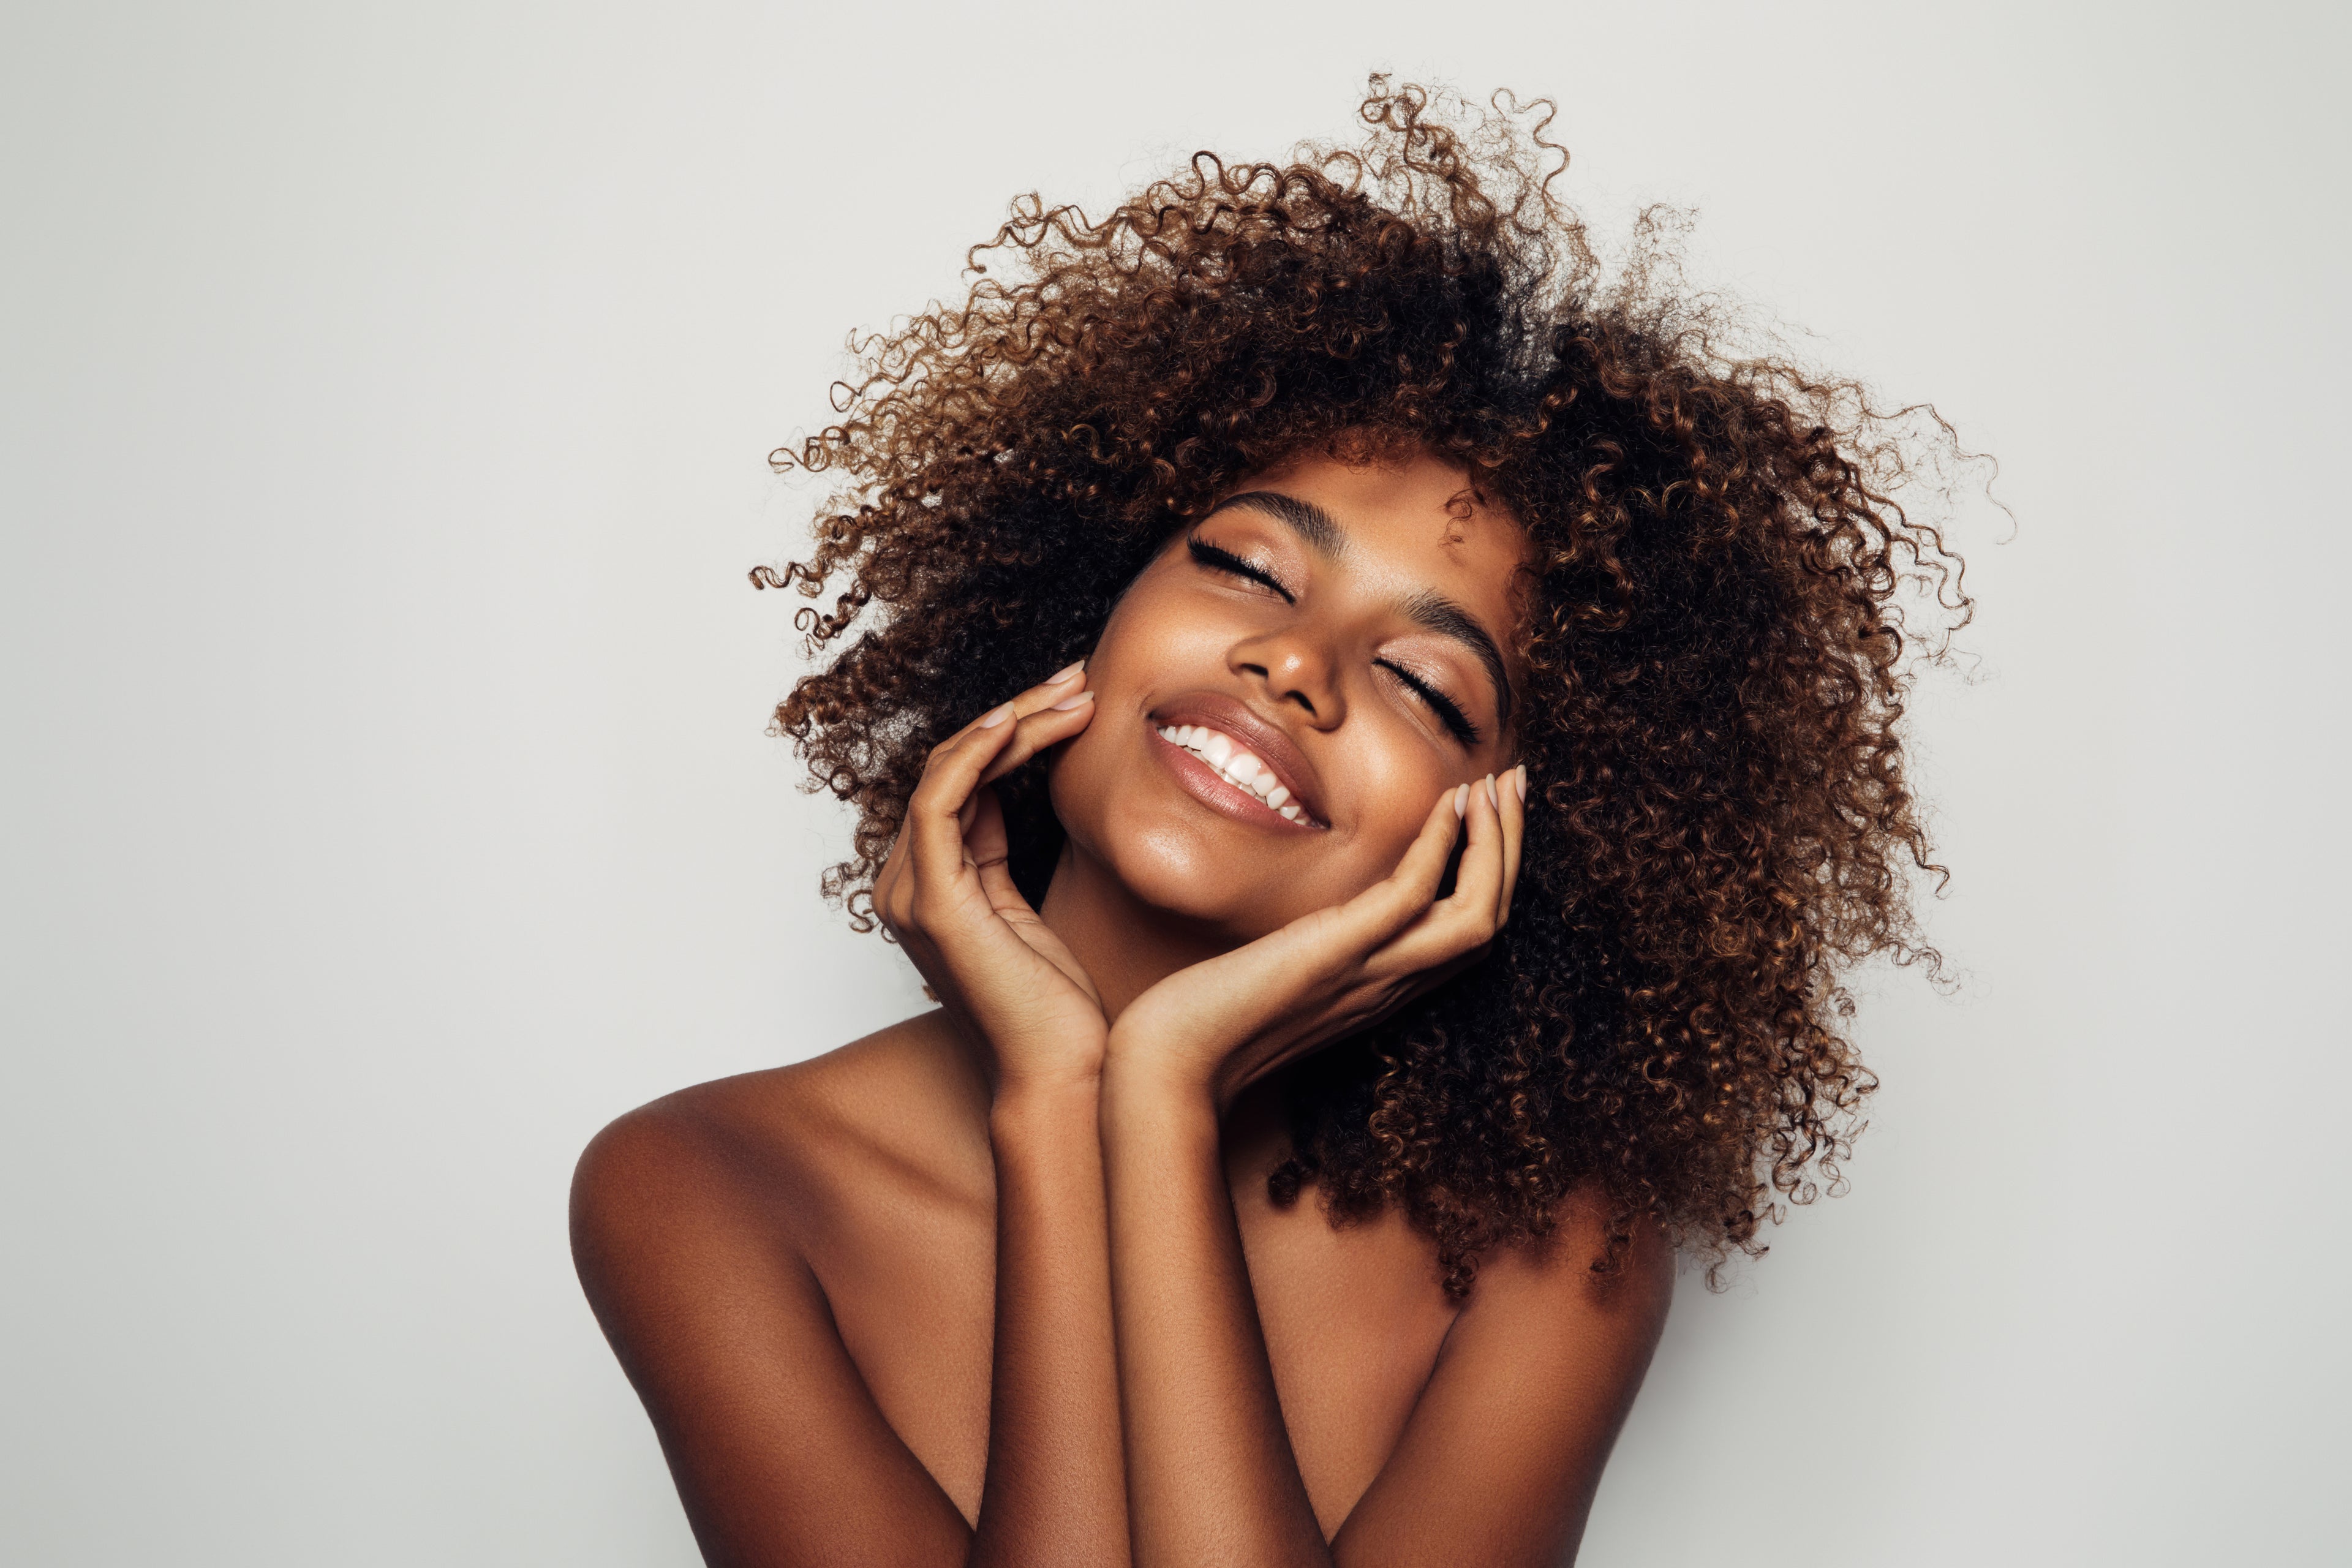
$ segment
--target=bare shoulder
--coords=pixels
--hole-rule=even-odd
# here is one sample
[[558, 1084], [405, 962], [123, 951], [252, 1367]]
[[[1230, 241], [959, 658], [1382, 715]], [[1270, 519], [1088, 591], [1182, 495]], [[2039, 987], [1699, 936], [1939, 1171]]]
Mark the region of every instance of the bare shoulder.
[[1380, 1477], [1349, 1517], [1333, 1546], [1341, 1563], [1370, 1556], [1384, 1561], [1523, 1562], [1572, 1560], [1606, 1460], [1659, 1342], [1673, 1291], [1675, 1258], [1664, 1237], [1638, 1225], [1629, 1246], [1608, 1268], [1609, 1204], [1598, 1191], [1578, 1191], [1562, 1203], [1548, 1237], [1487, 1256], [1402, 1436]]
[[1564, 1313], [1588, 1323], [1603, 1319], [1643, 1344], [1643, 1360], [1662, 1328], [1674, 1291], [1676, 1252], [1655, 1225], [1639, 1220], [1622, 1250], [1611, 1258], [1611, 1203], [1596, 1186], [1587, 1185], [1572, 1191], [1555, 1212], [1553, 1227], [1546, 1237], [1500, 1250], [1482, 1261], [1470, 1305], [1488, 1318], [1559, 1321]]
[[866, 1253], [887, 1249], [895, 1234], [888, 1205], [940, 1215], [968, 1177], [971, 1130], [958, 1133], [965, 1099], [961, 1052], [941, 1019], [915, 1018], [805, 1063], [697, 1085], [626, 1113], [597, 1134], [578, 1163], [572, 1200], [572, 1251], [587, 1298], [659, 1435], [688, 1516], [710, 1562], [803, 1564], [840, 1560], [819, 1543], [854, 1539], [888, 1519], [907, 1560], [959, 1560], [969, 1531], [963, 1517], [885, 1417], [831, 1282]]
[[628, 1111], [603, 1129], [584, 1150], [573, 1175], [572, 1209], [574, 1254], [593, 1299], [600, 1273], [626, 1264], [628, 1255], [689, 1223], [727, 1215], [755, 1221], [749, 1233], [803, 1252], [837, 1232], [825, 1223], [846, 1204], [919, 1200], [952, 1202], [987, 1194], [984, 1090], [942, 1016], [934, 1012], [904, 1021], [807, 1061], [694, 1085]]

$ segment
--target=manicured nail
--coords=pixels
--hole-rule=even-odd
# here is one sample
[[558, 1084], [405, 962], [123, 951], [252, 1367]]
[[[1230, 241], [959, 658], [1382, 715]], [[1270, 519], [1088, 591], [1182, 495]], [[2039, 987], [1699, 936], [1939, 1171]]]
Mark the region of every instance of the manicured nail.
[[1458, 787], [1454, 795], [1454, 805], [1458, 818], [1465, 816], [1469, 785], [1465, 783]]
[[1499, 801], [1495, 775], [1490, 774], [1486, 777], [1485, 785], [1490, 805], [1499, 810]]
[[1069, 665], [1048, 679], [1044, 684], [1048, 687], [1061, 684], [1082, 673], [1086, 665], [1086, 659], [1080, 659]]
[[1514, 771], [1515, 784], [1518, 799], [1523, 804], [1527, 798], [1528, 782], [1528, 769], [1524, 763], [1517, 766]]
[[978, 728], [986, 729], [997, 727], [1013, 716], [1013, 709], [1012, 703], [1006, 703], [992, 710], [979, 721]]
[[1092, 690], [1088, 689], [1075, 694], [1051, 705], [1054, 710], [1074, 710], [1095, 700], [1096, 693]]

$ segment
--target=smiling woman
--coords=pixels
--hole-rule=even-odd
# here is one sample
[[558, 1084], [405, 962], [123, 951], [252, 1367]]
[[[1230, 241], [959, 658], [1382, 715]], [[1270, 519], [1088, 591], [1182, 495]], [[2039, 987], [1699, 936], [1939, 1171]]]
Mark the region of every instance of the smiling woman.
[[[1046, 907], [1099, 883], [1160, 914], [1185, 916], [1199, 940], [1214, 948], [1248, 941], [1351, 896], [1391, 871], [1437, 795], [1469, 777], [1509, 771], [1517, 757], [1507, 723], [1509, 682], [1496, 644], [1518, 625], [1514, 590], [1528, 542], [1516, 521], [1467, 498], [1465, 475], [1422, 452], [1402, 452], [1388, 461], [1350, 464], [1321, 453], [1281, 465], [1169, 540], [1112, 610], [1087, 670], [1097, 716], [1053, 767], [1052, 805], [1067, 843]], [[1264, 837], [1241, 855], [1221, 823], [1171, 808], [1149, 782], [1166, 777], [1218, 816], [1258, 828]], [[1087, 907], [1087, 919], [1131, 921], [1137, 914]]]
[[1632, 276], [1605, 289], [1579, 226], [1549, 195], [1551, 147], [1500, 115], [1457, 132], [1417, 92], [1374, 85], [1366, 146], [1231, 168], [1206, 154], [1099, 221], [1029, 202], [997, 237], [1015, 266], [874, 345], [842, 421], [782, 459], [848, 479], [809, 561], [756, 580], [837, 596], [802, 623], [833, 658], [777, 710], [823, 784], [860, 809], [856, 851], [827, 888], [904, 944], [941, 1007], [801, 1065], [694, 1088], [621, 1118], [590, 1147], [575, 1184], [574, 1245], [587, 1292], [652, 1416], [707, 1556], [723, 1563], [1524, 1563], [1569, 1555], [1664, 1322], [1677, 1249], [1719, 1262], [1833, 1165], [1868, 1078], [1842, 1033], [1837, 964], [1876, 951], [1916, 958], [1906, 872], [1930, 867], [1898, 745], [1906, 592], [1966, 615], [1941, 541], [1890, 501], [1906, 450], [1846, 384], [1715, 353], [1706, 314]]

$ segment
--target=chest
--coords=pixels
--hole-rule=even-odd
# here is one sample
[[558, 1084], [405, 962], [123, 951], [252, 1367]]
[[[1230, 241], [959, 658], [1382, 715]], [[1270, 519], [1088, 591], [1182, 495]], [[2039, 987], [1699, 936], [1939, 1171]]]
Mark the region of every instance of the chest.
[[[1429, 1245], [1395, 1215], [1334, 1228], [1308, 1193], [1286, 1210], [1271, 1204], [1255, 1160], [1234, 1172], [1232, 1188], [1252, 1287], [1286, 1423], [1307, 1490], [1327, 1531], [1334, 1531], [1387, 1459], [1431, 1371], [1454, 1314], [1435, 1280]], [[824, 1259], [819, 1270], [844, 1342], [886, 1419], [970, 1519], [976, 1513], [986, 1458], [994, 1290], [994, 1216], [982, 1205], [907, 1205], [868, 1221], [866, 1242]]]

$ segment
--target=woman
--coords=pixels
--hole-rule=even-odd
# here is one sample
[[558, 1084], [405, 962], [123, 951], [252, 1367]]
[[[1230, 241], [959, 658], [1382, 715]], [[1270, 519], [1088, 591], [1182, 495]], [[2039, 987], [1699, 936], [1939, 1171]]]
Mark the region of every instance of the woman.
[[1878, 951], [1916, 957], [1906, 871], [1929, 865], [1896, 737], [1905, 588], [1946, 581], [1941, 541], [1887, 500], [1903, 452], [1842, 384], [1714, 354], [1705, 315], [1633, 279], [1603, 291], [1580, 230], [1549, 197], [1548, 143], [1497, 116], [1465, 132], [1375, 79], [1363, 149], [1232, 169], [1205, 155], [1098, 222], [1032, 202], [996, 237], [1021, 267], [873, 344], [844, 418], [794, 457], [850, 479], [810, 562], [760, 580], [838, 596], [803, 623], [835, 657], [777, 710], [822, 783], [861, 811], [855, 854], [827, 887], [905, 946], [940, 1007], [802, 1065], [696, 1087], [621, 1118], [584, 1155], [575, 1187], [574, 1247], [589, 1297], [654, 1420], [706, 1556], [714, 1563], [1537, 1563], [1572, 1554], [1604, 1462], [1663, 1327], [1678, 1250], [1721, 1261], [1834, 1163], [1868, 1079], [1843, 1035], [1834, 965]]

